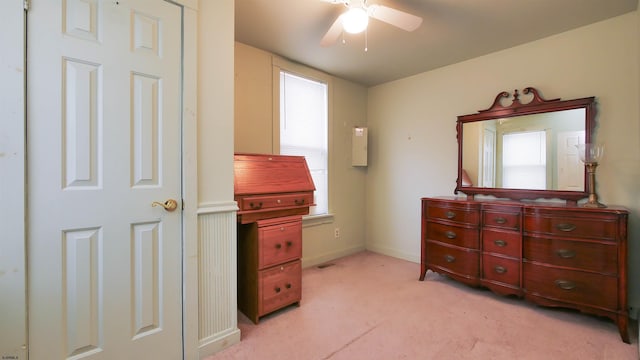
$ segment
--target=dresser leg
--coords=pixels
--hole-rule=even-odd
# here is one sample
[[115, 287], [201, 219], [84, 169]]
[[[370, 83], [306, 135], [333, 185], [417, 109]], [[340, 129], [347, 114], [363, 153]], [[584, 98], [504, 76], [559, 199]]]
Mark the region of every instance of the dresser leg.
[[630, 345], [630, 341], [628, 327], [628, 316], [624, 315], [618, 315], [617, 319], [617, 323], [619, 331], [622, 341]]
[[421, 264], [421, 272], [420, 274], [419, 281], [423, 281], [425, 277], [427, 269], [425, 264]]

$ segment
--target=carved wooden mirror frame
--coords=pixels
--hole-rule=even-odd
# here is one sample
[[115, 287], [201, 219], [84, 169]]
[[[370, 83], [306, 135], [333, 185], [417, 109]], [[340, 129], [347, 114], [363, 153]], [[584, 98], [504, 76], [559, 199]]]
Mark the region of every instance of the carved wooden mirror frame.
[[527, 199], [555, 198], [565, 200], [570, 204], [576, 204], [578, 200], [588, 197], [586, 177], [585, 171], [583, 191], [516, 189], [462, 186], [463, 174], [463, 124], [471, 122], [509, 118], [524, 115], [547, 113], [565, 110], [585, 108], [585, 143], [591, 143], [595, 122], [595, 98], [591, 97], [569, 100], [562, 100], [558, 99], [546, 100], [542, 98], [537, 90], [531, 87], [527, 87], [521, 92], [525, 94], [532, 94], [532, 101], [523, 104], [520, 100], [518, 90], [514, 91], [512, 103], [508, 106], [502, 106], [502, 99], [508, 99], [511, 95], [507, 92], [502, 92], [497, 95], [491, 107], [485, 110], [480, 110], [478, 113], [458, 116], [456, 125], [458, 146], [458, 170], [455, 193], [461, 192], [467, 195], [469, 199], [473, 199], [475, 195], [490, 195], [500, 198], [506, 198], [518, 200]]

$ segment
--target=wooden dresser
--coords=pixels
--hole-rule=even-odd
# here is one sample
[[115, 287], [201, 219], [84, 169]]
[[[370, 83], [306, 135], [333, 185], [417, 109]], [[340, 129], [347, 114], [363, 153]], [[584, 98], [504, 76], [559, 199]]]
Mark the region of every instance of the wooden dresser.
[[309, 206], [313, 205], [313, 192], [315, 188], [304, 157], [295, 156], [246, 154], [236, 154], [234, 158], [234, 195], [239, 207], [238, 216], [238, 309], [256, 324], [262, 316], [292, 304], [299, 304], [301, 297], [302, 216], [309, 213]]
[[627, 297], [627, 210], [618, 207], [600, 208], [586, 208], [535, 202], [465, 200], [454, 198], [422, 198], [421, 281], [425, 278], [426, 270], [432, 270], [473, 286], [483, 286], [499, 294], [523, 297], [539, 305], [564, 307], [611, 318], [617, 324], [622, 340], [629, 344]]

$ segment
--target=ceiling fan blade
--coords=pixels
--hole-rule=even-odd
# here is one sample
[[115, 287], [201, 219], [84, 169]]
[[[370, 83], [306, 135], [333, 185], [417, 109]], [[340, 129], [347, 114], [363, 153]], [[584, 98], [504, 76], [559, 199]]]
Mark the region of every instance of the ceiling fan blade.
[[332, 45], [336, 42], [343, 30], [341, 16], [339, 16], [334, 22], [322, 39], [320, 43], [322, 47], [327, 47]]
[[417, 29], [421, 24], [423, 20], [421, 17], [382, 5], [369, 5], [368, 10], [369, 16], [373, 18], [387, 23], [409, 32]]

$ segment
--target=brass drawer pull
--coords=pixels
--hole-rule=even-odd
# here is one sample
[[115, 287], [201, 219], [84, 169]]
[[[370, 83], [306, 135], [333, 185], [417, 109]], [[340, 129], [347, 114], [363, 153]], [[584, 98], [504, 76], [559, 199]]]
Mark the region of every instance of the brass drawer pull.
[[446, 214], [445, 214], [448, 219], [452, 219], [455, 218], [455, 212], [449, 211], [447, 211]]
[[275, 289], [274, 289], [276, 293], [278, 293], [282, 290], [281, 289], [280, 287], [275, 287]]
[[505, 224], [507, 221], [507, 219], [503, 217], [498, 217], [494, 219], [497, 224]]
[[305, 199], [299, 199], [301, 200], [295, 199], [294, 201], [295, 205], [304, 205], [305, 203]]
[[292, 241], [287, 241], [286, 244], [287, 247], [291, 247], [293, 245]]
[[558, 279], [559, 280], [555, 280], [555, 284], [561, 289], [571, 291], [569, 290], [573, 290], [576, 288], [576, 284], [574, 282], [566, 280], [562, 280]]
[[566, 223], [561, 223], [556, 225], [556, 228], [560, 231], [566, 232], [570, 232], [576, 229], [576, 227], [574, 224]]
[[561, 257], [559, 258], [567, 259], [574, 258], [576, 255], [575, 251], [570, 250], [566, 249], [560, 249], [556, 251], [557, 256]]
[[282, 245], [279, 243], [278, 242], [275, 246], [276, 249], [281, 249]]
[[293, 286], [289, 283], [288, 283], [284, 286], [288, 289], [289, 289]]
[[457, 235], [456, 234], [455, 232], [451, 231], [447, 231], [446, 230], [445, 235], [448, 239], [455, 239]]
[[445, 261], [449, 263], [453, 263], [456, 259], [454, 256], [450, 255], [445, 255]]
[[499, 274], [504, 274], [508, 271], [507, 270], [505, 267], [501, 266], [495, 266], [494, 269], [495, 272]]
[[262, 208], [263, 204], [264, 203], [260, 202], [256, 204], [255, 205], [252, 201], [249, 205], [250, 205], [250, 208], [255, 210], [260, 209]]
[[503, 240], [494, 240], [494, 244], [499, 247], [505, 247], [507, 244], [507, 242]]

